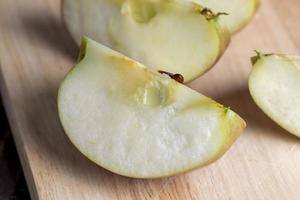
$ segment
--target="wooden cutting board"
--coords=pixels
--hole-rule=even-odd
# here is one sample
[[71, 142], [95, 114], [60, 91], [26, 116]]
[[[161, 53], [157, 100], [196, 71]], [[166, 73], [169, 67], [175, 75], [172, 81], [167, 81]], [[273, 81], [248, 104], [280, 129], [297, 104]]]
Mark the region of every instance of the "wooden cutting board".
[[62, 130], [57, 113], [56, 96], [59, 83], [74, 64], [78, 49], [62, 25], [60, 17], [60, 0], [0, 0], [0, 44], [1, 86], [2, 96], [30, 190], [33, 199], [86, 200], [168, 199], [177, 200], [191, 199], [220, 200], [300, 200], [300, 140], [284, 131], [262, 113], [257, 107], [249, 95], [247, 84], [247, 78], [251, 67], [249, 59], [255, 49], [265, 52], [282, 52], [300, 55], [300, 0], [263, 0], [261, 8], [252, 23], [240, 33], [233, 37], [232, 42], [225, 54], [218, 64], [204, 76], [189, 84], [193, 88], [229, 106], [243, 117], [248, 123], [247, 129], [226, 155], [216, 162], [204, 168], [179, 176], [153, 180], [140, 180], [127, 178], [115, 175], [97, 166], [80, 154], [70, 142]]

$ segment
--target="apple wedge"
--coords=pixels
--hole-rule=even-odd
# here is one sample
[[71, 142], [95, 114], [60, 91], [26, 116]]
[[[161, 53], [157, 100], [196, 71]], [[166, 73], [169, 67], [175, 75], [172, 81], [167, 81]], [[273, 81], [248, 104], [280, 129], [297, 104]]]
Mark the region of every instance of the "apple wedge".
[[63, 0], [63, 18], [69, 31], [75, 40], [80, 44], [81, 36], [87, 36], [125, 55], [157, 70], [161, 70], [173, 73], [178, 73], [183, 75], [186, 82], [194, 79], [204, 73], [213, 66], [224, 51], [228, 44], [230, 37], [230, 33], [219, 21], [220, 16], [214, 14], [193, 3], [179, 0], [72, 0]]
[[250, 22], [257, 10], [260, 4], [260, 0], [189, 0], [191, 1], [200, 4], [209, 8], [216, 12], [224, 12], [228, 14], [228, 15], [223, 17], [222, 20], [232, 34], [233, 34], [239, 31], [243, 28]]
[[300, 137], [300, 57], [284, 55], [282, 54], [271, 54], [265, 55], [258, 52], [258, 55], [252, 59], [254, 65], [249, 78], [249, 89], [252, 96], [257, 105], [272, 119], [279, 125], [291, 133], [299, 137]]
[[104, 168], [115, 173], [126, 176], [140, 178], [155, 178], [178, 174], [209, 164], [224, 154], [239, 135], [245, 126], [245, 122], [234, 112], [163, 74], [161, 74], [90, 39], [84, 38], [81, 46], [80, 61], [65, 78], [60, 87], [58, 97], [58, 107], [60, 119], [66, 133], [74, 145], [88, 158]]

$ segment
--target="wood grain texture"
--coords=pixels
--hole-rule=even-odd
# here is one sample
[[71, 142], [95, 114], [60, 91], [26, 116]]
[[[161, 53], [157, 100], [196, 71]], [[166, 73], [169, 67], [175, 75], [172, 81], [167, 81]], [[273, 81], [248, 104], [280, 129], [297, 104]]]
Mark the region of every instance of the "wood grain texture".
[[254, 103], [249, 94], [247, 86], [247, 78], [251, 68], [249, 57], [254, 55], [253, 50], [257, 49], [266, 52], [282, 52], [300, 55], [300, 0], [262, 0], [262, 5], [254, 20], [245, 30], [233, 37], [232, 42], [220, 62], [210, 71], [202, 77], [188, 84], [193, 88], [229, 106], [243, 117], [248, 123], [247, 129], [226, 155], [210, 166], [180, 176], [153, 180], [136, 180], [115, 175], [95, 165], [79, 153], [70, 142], [62, 130], [57, 113], [56, 96], [59, 83], [74, 64], [78, 49], [62, 25], [60, 17], [60, 0], [0, 0], [0, 44], [1, 88], [2, 96], [17, 145], [18, 150], [33, 199], [83, 200], [130, 199], [173, 199], [246, 200], [284, 200], [298, 200], [300, 196], [300, 140], [284, 131], [262, 113]]

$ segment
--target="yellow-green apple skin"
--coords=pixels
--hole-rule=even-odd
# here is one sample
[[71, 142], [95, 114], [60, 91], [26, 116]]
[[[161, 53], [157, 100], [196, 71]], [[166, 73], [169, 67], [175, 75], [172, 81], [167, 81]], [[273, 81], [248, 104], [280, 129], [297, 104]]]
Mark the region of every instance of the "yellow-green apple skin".
[[300, 56], [292, 56], [280, 54], [271, 54], [265, 55], [260, 53], [252, 59], [253, 63], [253, 68], [249, 77], [249, 89], [252, 96], [257, 105], [272, 119], [279, 125], [291, 133], [299, 137], [300, 137]]
[[222, 20], [232, 34], [236, 33], [246, 26], [252, 19], [257, 11], [259, 7], [260, 3], [260, 0], [188, 0], [194, 2], [207, 7], [211, 9], [215, 12], [224, 12], [228, 14], [222, 18]]
[[178, 82], [145, 66], [90, 39], [84, 38], [81, 46], [80, 61], [68, 74], [60, 85], [58, 96], [58, 107], [60, 120], [66, 133], [74, 145], [88, 158], [105, 169], [124, 176], [139, 178], [155, 178], [169, 176], [185, 172], [209, 164], [223, 155], [238, 137], [245, 126], [245, 122], [231, 110], [223, 106]]
[[85, 35], [104, 45], [146, 65], [151, 67], [156, 70], [160, 70], [183, 75], [186, 82], [196, 78], [211, 68], [223, 53], [227, 46], [230, 40], [230, 33], [224, 25], [219, 20], [224, 16], [210, 15], [202, 12], [203, 8], [199, 5], [193, 3], [180, 0], [73, 0], [64, 0], [62, 5], [63, 17], [67, 28], [75, 40], [80, 43], [81, 37]]

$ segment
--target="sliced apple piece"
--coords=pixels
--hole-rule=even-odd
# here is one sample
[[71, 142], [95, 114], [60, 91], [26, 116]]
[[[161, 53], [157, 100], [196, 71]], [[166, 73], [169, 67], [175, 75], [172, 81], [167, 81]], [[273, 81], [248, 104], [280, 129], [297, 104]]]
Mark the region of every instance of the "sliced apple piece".
[[74, 145], [87, 157], [102, 167], [115, 173], [130, 177], [143, 178], [151, 178], [169, 176], [188, 171], [210, 163], [223, 155], [239, 135], [246, 123], [234, 112], [163, 74], [154, 71], [133, 60], [89, 39], [84, 38], [81, 48], [80, 61], [65, 78], [60, 87], [58, 97], [58, 106], [60, 119], [66, 133]]
[[156, 70], [160, 70], [182, 74], [187, 82], [194, 79], [211, 68], [226, 48], [230, 38], [230, 34], [224, 26], [219, 21], [219, 16], [206, 12], [202, 12], [202, 7], [193, 3], [176, 0], [69, 0], [63, 0], [63, 18], [68, 29], [77, 42], [80, 43], [81, 37], [85, 35], [148, 66]]
[[223, 17], [222, 19], [223, 21], [227, 26], [230, 32], [233, 34], [239, 31], [243, 28], [250, 22], [257, 10], [260, 4], [260, 0], [188, 0], [205, 6], [206, 6], [216, 12], [224, 12], [228, 14], [228, 15]]
[[284, 55], [282, 54], [274, 54], [264, 55], [259, 53], [253, 60], [254, 65], [249, 78], [249, 89], [252, 96], [257, 105], [272, 119], [282, 127], [291, 133], [299, 137], [300, 137], [300, 57]]

